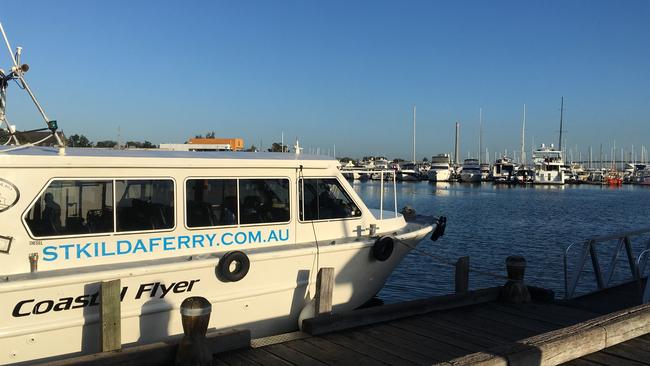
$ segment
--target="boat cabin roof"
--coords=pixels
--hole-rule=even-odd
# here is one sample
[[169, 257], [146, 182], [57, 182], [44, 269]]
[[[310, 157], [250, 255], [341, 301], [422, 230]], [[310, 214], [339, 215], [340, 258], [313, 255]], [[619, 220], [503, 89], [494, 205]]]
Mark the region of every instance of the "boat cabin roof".
[[66, 148], [61, 154], [59, 148], [51, 147], [40, 147], [36, 146], [20, 148], [13, 146], [1, 146], [0, 151], [0, 167], [56, 167], [61, 166], [72, 167], [158, 167], [162, 168], [185, 167], [262, 167], [295, 168], [302, 166], [306, 168], [334, 168], [341, 164], [335, 159], [327, 156], [268, 152], [211, 152], [150, 150], [140, 149], [73, 148]]

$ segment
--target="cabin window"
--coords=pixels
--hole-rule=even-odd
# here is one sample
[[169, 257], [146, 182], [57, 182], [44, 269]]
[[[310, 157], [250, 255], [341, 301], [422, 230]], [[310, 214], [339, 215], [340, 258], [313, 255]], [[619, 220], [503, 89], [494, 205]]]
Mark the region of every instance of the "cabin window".
[[187, 226], [191, 228], [236, 225], [238, 216], [237, 193], [237, 179], [189, 179], [186, 183], [186, 208]]
[[28, 212], [25, 219], [30, 230], [35, 237], [42, 237], [99, 233], [113, 233], [113, 181], [69, 180], [63, 181], [53, 181]]
[[172, 180], [116, 180], [117, 213], [116, 218], [117, 228], [117, 232], [167, 229], [174, 228], [174, 185]]
[[290, 220], [289, 197], [289, 179], [239, 179], [239, 188], [240, 224], [270, 223], [279, 222], [287, 222]]
[[304, 195], [300, 194], [301, 200], [299, 204], [300, 216], [303, 221], [315, 220], [348, 218], [361, 216], [361, 212], [339, 183], [335, 178], [326, 178], [324, 179], [302, 179], [300, 185], [301, 193], [304, 186]]

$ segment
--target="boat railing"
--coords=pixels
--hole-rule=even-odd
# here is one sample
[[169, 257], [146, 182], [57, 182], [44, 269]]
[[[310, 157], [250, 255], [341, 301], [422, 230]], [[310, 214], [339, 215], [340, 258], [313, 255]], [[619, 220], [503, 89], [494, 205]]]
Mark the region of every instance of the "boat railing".
[[[575, 298], [577, 288], [585, 268], [586, 262], [590, 258], [597, 288], [593, 292], [614, 286], [613, 282], [618, 262], [627, 262], [631, 276], [625, 279], [637, 282], [642, 295], [642, 301], [646, 304], [650, 299], [650, 281], [642, 282], [650, 252], [650, 227], [616, 234], [594, 237], [584, 241], [571, 243], [564, 251], [564, 265], [565, 299]], [[569, 257], [577, 251], [571, 249], [581, 244], [582, 246], [576, 266], [569, 269]], [[601, 254], [609, 248], [611, 252], [607, 267], [603, 267], [598, 257], [599, 249]], [[619, 260], [619, 255], [624, 248], [627, 260]], [[639, 254], [635, 257], [634, 253], [635, 245]]]
[[384, 180], [385, 174], [391, 176], [392, 176], [393, 190], [394, 216], [396, 219], [398, 216], [397, 200], [396, 177], [396, 171], [391, 169], [341, 169], [341, 173], [362, 174], [375, 174], [380, 173], [380, 220], [384, 219], [383, 218], [384, 194]]

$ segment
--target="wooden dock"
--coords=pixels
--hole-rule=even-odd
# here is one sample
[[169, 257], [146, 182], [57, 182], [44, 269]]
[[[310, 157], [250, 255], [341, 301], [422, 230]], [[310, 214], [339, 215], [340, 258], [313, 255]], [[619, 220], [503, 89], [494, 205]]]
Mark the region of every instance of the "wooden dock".
[[[322, 268], [316, 286], [320, 303], [316, 305], [318, 317], [303, 320], [303, 331], [251, 340], [249, 330], [234, 329], [224, 332], [208, 332], [201, 354], [213, 355], [213, 365], [446, 365], [481, 365], [490, 366], [535, 365], [650, 365], [650, 304], [641, 304], [640, 290], [645, 284], [645, 278], [605, 289], [569, 301], [556, 300], [552, 291], [528, 286], [523, 283], [523, 258], [509, 257], [508, 282], [502, 286], [467, 292], [466, 276], [457, 276], [457, 293], [425, 299], [365, 308], [343, 313], [330, 313], [333, 272]], [[88, 365], [169, 365], [179, 361], [179, 339], [149, 345], [130, 347], [47, 363], [51, 366]], [[120, 319], [108, 314], [106, 332], [117, 332], [119, 325], [112, 325], [110, 319]], [[189, 359], [178, 365], [205, 365]], [[111, 301], [101, 304], [109, 312]], [[120, 339], [110, 334], [103, 339]], [[459, 261], [461, 267], [468, 267]]]
[[[333, 316], [320, 322], [319, 326], [330, 323], [322, 329], [325, 334], [314, 336], [304, 333], [297, 333], [254, 341], [254, 347], [219, 354], [215, 358], [218, 364], [234, 366], [239, 365], [445, 365], [540, 365], [567, 362], [571, 365], [650, 365], [650, 336], [644, 334], [650, 331], [650, 306], [639, 306], [606, 314], [584, 308], [588, 301], [582, 299], [577, 307], [570, 303], [549, 302], [545, 303], [511, 304], [498, 302], [498, 289], [487, 289], [459, 296], [453, 295], [442, 301], [438, 298], [385, 306], [383, 310], [364, 309], [352, 316]], [[420, 314], [378, 323], [384, 317], [398, 317], [402, 314], [425, 312]], [[605, 291], [590, 299], [594, 304], [611, 296]], [[352, 328], [329, 332], [329, 330], [346, 324]], [[476, 304], [443, 308], [472, 301]], [[371, 324], [353, 327], [354, 321]], [[426, 311], [437, 306], [443, 310]], [[611, 290], [620, 293], [621, 288]], [[315, 333], [322, 332], [314, 327]]]

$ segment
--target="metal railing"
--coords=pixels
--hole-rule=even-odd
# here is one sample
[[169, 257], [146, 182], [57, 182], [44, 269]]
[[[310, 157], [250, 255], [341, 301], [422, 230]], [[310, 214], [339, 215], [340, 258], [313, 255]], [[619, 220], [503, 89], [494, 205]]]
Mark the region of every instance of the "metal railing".
[[[635, 259], [634, 255], [632, 241], [633, 237], [639, 237], [645, 234], [650, 234], [650, 227], [642, 229], [623, 233], [594, 237], [586, 240], [582, 242], [583, 246], [578, 264], [571, 275], [569, 273], [568, 262], [569, 252], [572, 247], [580, 242], [570, 244], [564, 251], [564, 269], [565, 291], [565, 298], [570, 299], [574, 297], [580, 278], [587, 260], [590, 257], [598, 290], [609, 288], [613, 279], [618, 261], [618, 256], [624, 247], [631, 276], [631, 280], [636, 280], [641, 288], [643, 275], [645, 271], [648, 257], [650, 254], [650, 239], [645, 240], [645, 247]], [[612, 253], [607, 270], [605, 275], [598, 258], [597, 247], [601, 243], [615, 240], [617, 241], [616, 247]], [[644, 304], [650, 300], [650, 281], [646, 281], [646, 286], [642, 289], [642, 297]]]
[[342, 169], [339, 171], [343, 174], [350, 173], [366, 174], [370, 175], [379, 173], [380, 175], [380, 220], [384, 219], [383, 218], [384, 188], [384, 173], [388, 173], [392, 174], [393, 188], [394, 214], [395, 219], [398, 217], [397, 198], [396, 179], [397, 171], [393, 170], [373, 170], [367, 169], [363, 170], [355, 169]]

